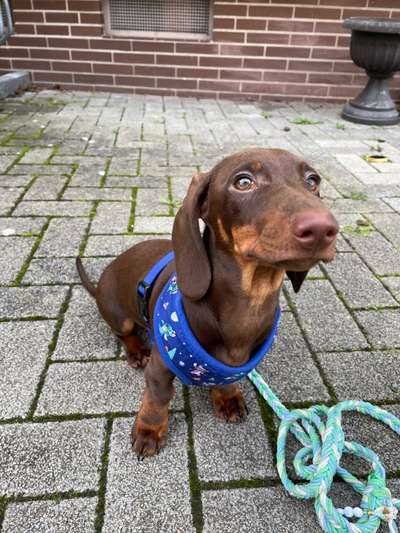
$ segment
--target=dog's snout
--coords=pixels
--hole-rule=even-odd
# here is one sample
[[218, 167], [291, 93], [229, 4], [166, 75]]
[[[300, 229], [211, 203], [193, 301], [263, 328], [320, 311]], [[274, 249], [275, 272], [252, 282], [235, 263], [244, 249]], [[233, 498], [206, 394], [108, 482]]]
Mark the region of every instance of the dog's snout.
[[293, 233], [296, 240], [303, 248], [315, 249], [316, 248], [322, 249], [328, 246], [334, 241], [339, 229], [338, 224], [333, 216], [328, 212], [311, 212], [298, 215], [293, 222]]

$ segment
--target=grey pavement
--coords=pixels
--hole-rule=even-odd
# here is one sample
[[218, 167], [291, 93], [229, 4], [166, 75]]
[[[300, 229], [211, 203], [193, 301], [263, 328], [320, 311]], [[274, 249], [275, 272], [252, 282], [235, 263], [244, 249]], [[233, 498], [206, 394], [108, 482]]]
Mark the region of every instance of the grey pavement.
[[[142, 533], [260, 532], [283, 533], [320, 531], [311, 502], [294, 500], [282, 488], [275, 465], [277, 420], [247, 381], [242, 385], [250, 412], [245, 423], [230, 425], [214, 417], [208, 391], [187, 389], [179, 384], [174, 398], [167, 447], [156, 457], [139, 463], [130, 448], [130, 432], [144, 389], [144, 372], [128, 367], [124, 352], [100, 316], [92, 298], [83, 289], [74, 267], [75, 256], [80, 255], [90, 277], [95, 281], [114, 256], [146, 238], [169, 238], [176, 213], [195, 171], [207, 170], [225, 155], [252, 146], [280, 147], [302, 156], [324, 176], [322, 194], [341, 224], [336, 261], [313, 270], [297, 296], [286, 283], [282, 298], [283, 318], [277, 341], [258, 369], [289, 408], [363, 398], [400, 415], [400, 127], [375, 128], [341, 121], [339, 105], [267, 102], [259, 104], [170, 97], [73, 92], [41, 91], [3, 100], [0, 112], [0, 529], [1, 533], [44, 532]], [[386, 465], [394, 495], [400, 497], [400, 450], [398, 439], [387, 429], [358, 415], [345, 416], [346, 437], [373, 447]], [[360, 500], [340, 483], [333, 484], [334, 501], [338, 506], [357, 505]], [[364, 156], [377, 152], [388, 155], [388, 163], [370, 165]], [[358, 475], [366, 475], [365, 464], [345, 457], [345, 463]]]

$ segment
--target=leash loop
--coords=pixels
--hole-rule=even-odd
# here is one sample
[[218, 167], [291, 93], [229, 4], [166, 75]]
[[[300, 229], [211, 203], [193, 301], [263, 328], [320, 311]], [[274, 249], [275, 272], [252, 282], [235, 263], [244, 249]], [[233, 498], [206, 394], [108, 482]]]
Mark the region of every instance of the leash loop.
[[[320, 404], [306, 409], [296, 409], [289, 411], [280, 401], [256, 370], [252, 370], [247, 376], [276, 414], [281, 420], [278, 433], [276, 458], [278, 473], [285, 488], [293, 496], [305, 500], [313, 498], [316, 515], [323, 530], [328, 533], [374, 533], [379, 529], [381, 522], [387, 522], [390, 533], [398, 533], [396, 522], [400, 508], [400, 499], [394, 498], [386, 485], [386, 474], [380, 459], [373, 450], [356, 442], [346, 441], [341, 423], [343, 411], [353, 411], [370, 416], [385, 424], [400, 436], [400, 420], [392, 414], [367, 402], [349, 400], [341, 402], [330, 408]], [[360, 507], [354, 508], [336, 509], [328, 495], [335, 475], [339, 476], [361, 495]], [[354, 455], [371, 462], [371, 471], [365, 483], [357, 478], [339, 464], [344, 453]], [[293, 463], [296, 474], [308, 483], [293, 483], [287, 474], [285, 449], [289, 432], [293, 434], [303, 446], [296, 454]], [[357, 521], [348, 521], [352, 517], [358, 517]]]

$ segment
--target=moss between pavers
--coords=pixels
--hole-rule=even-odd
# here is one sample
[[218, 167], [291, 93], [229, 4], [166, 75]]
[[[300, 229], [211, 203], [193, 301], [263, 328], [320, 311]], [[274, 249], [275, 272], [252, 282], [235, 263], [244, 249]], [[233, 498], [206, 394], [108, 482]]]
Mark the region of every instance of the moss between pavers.
[[104, 444], [101, 461], [102, 466], [101, 467], [99, 483], [98, 498], [98, 503], [96, 508], [96, 512], [95, 529], [96, 533], [101, 533], [103, 527], [105, 510], [105, 502], [107, 483], [107, 474], [109, 458], [110, 444], [112, 429], [112, 420], [110, 419], [106, 423]]

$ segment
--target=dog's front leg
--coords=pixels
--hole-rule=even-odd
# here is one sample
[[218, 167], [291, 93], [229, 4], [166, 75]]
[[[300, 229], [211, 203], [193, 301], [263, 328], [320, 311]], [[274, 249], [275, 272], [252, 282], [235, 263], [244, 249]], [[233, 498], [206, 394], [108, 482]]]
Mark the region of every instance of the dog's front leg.
[[234, 383], [228, 385], [211, 387], [211, 393], [215, 414], [229, 422], [237, 422], [245, 419], [248, 412], [248, 410], [239, 385], [240, 384]]
[[166, 443], [168, 428], [168, 416], [169, 404], [174, 394], [175, 390], [173, 384], [174, 374], [170, 372], [162, 362], [158, 351], [154, 346], [149, 361], [146, 367], [145, 372], [145, 377], [146, 385], [141, 406], [132, 430], [132, 446], [139, 459], [155, 455]]

